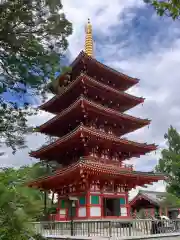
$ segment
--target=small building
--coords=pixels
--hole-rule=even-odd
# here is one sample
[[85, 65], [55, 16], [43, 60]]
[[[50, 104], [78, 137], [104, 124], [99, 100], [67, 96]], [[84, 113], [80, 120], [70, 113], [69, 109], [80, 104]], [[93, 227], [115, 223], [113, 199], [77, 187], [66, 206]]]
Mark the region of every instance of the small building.
[[141, 218], [143, 214], [145, 218], [150, 216], [152, 217], [157, 213], [160, 215], [164, 215], [171, 218], [177, 218], [177, 217], [179, 214], [179, 207], [176, 206], [172, 207], [164, 206], [162, 203], [166, 196], [166, 192], [160, 192], [143, 190], [139, 190], [138, 194], [133, 198], [130, 202], [131, 213], [135, 216], [140, 216]]

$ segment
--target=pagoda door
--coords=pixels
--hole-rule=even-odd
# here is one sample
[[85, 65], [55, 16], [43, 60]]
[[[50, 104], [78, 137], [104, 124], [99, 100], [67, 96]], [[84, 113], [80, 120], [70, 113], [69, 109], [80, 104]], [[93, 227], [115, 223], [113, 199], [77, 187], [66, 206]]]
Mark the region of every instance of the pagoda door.
[[75, 216], [76, 218], [76, 205], [72, 205], [72, 202], [70, 201], [69, 200], [67, 204], [68, 214], [68, 218], [73, 219]]
[[114, 214], [112, 215], [116, 216], [120, 216], [121, 215], [120, 212], [120, 203], [119, 198], [115, 199], [114, 200]]
[[103, 201], [103, 208], [104, 216], [120, 216], [120, 203], [118, 198], [104, 198]]

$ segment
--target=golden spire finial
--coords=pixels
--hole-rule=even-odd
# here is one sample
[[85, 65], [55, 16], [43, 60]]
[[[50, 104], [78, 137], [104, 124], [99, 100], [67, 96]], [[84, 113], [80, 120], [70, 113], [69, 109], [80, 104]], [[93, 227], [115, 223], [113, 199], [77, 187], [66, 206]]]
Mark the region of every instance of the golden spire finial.
[[88, 22], [86, 26], [85, 33], [86, 31], [85, 46], [85, 53], [90, 56], [93, 57], [93, 43], [92, 30], [92, 26], [90, 22], [90, 19], [88, 19]]

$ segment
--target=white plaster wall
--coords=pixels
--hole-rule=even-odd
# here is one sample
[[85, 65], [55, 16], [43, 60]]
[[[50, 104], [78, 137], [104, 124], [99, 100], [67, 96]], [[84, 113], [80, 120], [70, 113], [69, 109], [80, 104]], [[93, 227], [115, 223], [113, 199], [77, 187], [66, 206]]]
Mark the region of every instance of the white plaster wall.
[[60, 209], [59, 214], [61, 215], [65, 215], [66, 214], [66, 210], [64, 209]]
[[101, 207], [97, 206], [98, 207], [90, 207], [90, 216], [93, 217], [100, 217], [101, 215]]
[[79, 207], [78, 212], [78, 217], [86, 217], [86, 207]]
[[120, 210], [121, 216], [127, 216], [127, 208], [125, 207], [121, 207]]

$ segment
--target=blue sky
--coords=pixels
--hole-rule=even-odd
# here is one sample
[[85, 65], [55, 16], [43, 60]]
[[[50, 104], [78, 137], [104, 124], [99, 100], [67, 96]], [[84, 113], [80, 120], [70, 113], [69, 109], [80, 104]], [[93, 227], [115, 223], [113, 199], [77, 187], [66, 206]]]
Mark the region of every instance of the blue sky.
[[[152, 153], [140, 159], [133, 159], [132, 161], [138, 170], [148, 171], [153, 169], [157, 162], [160, 154], [161, 148], [165, 146], [163, 135], [171, 124], [179, 130], [180, 128], [180, 96], [179, 92], [180, 86], [180, 34], [179, 21], [175, 22], [167, 17], [158, 17], [152, 7], [145, 5], [142, 0], [93, 0], [89, 1], [75, 0], [64, 0], [62, 1], [67, 18], [73, 23], [73, 35], [69, 37], [69, 46], [66, 57], [71, 62], [84, 47], [84, 40], [85, 36], [84, 31], [87, 20], [90, 17], [93, 27], [93, 31], [95, 46], [95, 57], [102, 62], [118, 70], [140, 79], [140, 83], [135, 87], [129, 90], [129, 93], [147, 98], [145, 103], [131, 110], [129, 113], [135, 116], [153, 119], [152, 120], [151, 126], [137, 131], [127, 136], [134, 140], [141, 142], [155, 143], [159, 145], [159, 149], [156, 153]], [[10, 166], [18, 166], [23, 164], [32, 162], [28, 155], [28, 150], [39, 148], [44, 141], [43, 135], [34, 135], [27, 138], [29, 148], [18, 153], [13, 157], [8, 150], [6, 157], [1, 158], [1, 163]], [[29, 118], [29, 123], [35, 126], [47, 121], [50, 115], [41, 112], [38, 116]], [[163, 190], [164, 186], [160, 183], [153, 186], [151, 189]]]

